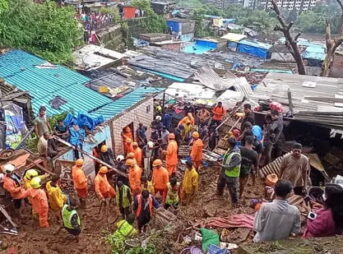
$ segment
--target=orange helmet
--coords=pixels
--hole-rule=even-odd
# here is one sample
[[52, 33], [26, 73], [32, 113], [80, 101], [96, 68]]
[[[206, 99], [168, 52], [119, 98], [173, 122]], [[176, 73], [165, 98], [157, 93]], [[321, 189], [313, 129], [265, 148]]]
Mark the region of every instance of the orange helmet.
[[168, 136], [168, 139], [175, 139], [175, 134], [174, 133], [170, 133]]
[[133, 142], [132, 145], [134, 147], [138, 147], [138, 143], [137, 142]]
[[129, 159], [134, 159], [135, 158], [135, 154], [132, 152], [131, 152], [127, 154], [126, 158]]
[[199, 133], [196, 131], [192, 133], [192, 137], [195, 138], [199, 138], [200, 134], [199, 136]]
[[162, 166], [162, 161], [160, 159], [156, 159], [155, 161], [154, 159], [153, 166], [153, 167], [157, 167]]
[[102, 166], [101, 168], [100, 166], [99, 173], [105, 174], [108, 173], [108, 168], [106, 166]]
[[82, 159], [78, 159], [75, 161], [75, 165], [78, 166], [82, 166], [84, 164], [84, 160]]
[[135, 161], [132, 159], [127, 159], [125, 165], [128, 166], [132, 167], [135, 166]]

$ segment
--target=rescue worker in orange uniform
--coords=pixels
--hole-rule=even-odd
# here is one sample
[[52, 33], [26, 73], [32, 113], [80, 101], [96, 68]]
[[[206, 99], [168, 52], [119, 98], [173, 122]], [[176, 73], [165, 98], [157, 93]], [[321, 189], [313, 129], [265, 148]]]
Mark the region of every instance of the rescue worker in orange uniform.
[[3, 188], [7, 191], [14, 200], [14, 205], [17, 210], [21, 207], [21, 200], [27, 197], [28, 193], [21, 185], [20, 187], [20, 178], [14, 172], [15, 168], [14, 165], [10, 164], [6, 164], [3, 168], [4, 175], [2, 179], [3, 184]]
[[83, 166], [84, 162], [83, 159], [77, 159], [75, 162], [75, 164], [72, 168], [72, 178], [75, 190], [76, 190], [77, 194], [80, 199], [81, 204], [84, 206], [85, 204], [85, 199], [87, 198], [88, 194], [88, 184], [87, 179], [83, 170]]
[[150, 220], [153, 216], [154, 212], [154, 208], [158, 208], [159, 207], [159, 203], [157, 201], [147, 190], [143, 190], [141, 194], [137, 195], [134, 201], [133, 209], [136, 215], [139, 232], [145, 231], [146, 227]]
[[128, 126], [123, 129], [122, 136], [123, 144], [125, 155], [130, 152], [132, 152], [132, 145], [133, 137], [131, 129]]
[[223, 107], [221, 102], [218, 102], [218, 103], [212, 110], [213, 115], [211, 125], [217, 124], [216, 125], [218, 126], [221, 122], [223, 119], [224, 113], [225, 115], [225, 111], [224, 107]]
[[132, 159], [135, 163], [136, 165], [137, 163], [135, 156], [135, 153], [133, 152], [131, 152], [127, 154], [126, 157], [126, 161], [128, 159]]
[[48, 219], [48, 215], [49, 207], [47, 195], [43, 189], [41, 189], [41, 178], [37, 177], [35, 177], [31, 180], [30, 185], [31, 183], [31, 188], [32, 189], [28, 190], [30, 199], [31, 201], [33, 211], [37, 214], [38, 214], [40, 227], [44, 228], [49, 227]]
[[163, 152], [166, 156], [166, 165], [169, 175], [170, 176], [176, 173], [178, 161], [178, 146], [175, 140], [175, 135], [174, 133], [170, 133], [168, 136], [168, 143], [167, 150]]
[[195, 132], [192, 133], [193, 141], [192, 147], [191, 149], [190, 156], [194, 165], [196, 169], [198, 169], [203, 159], [203, 151], [204, 145], [202, 141], [199, 137], [199, 133], [195, 131]]
[[162, 162], [160, 159], [156, 159], [153, 163], [153, 166], [152, 181], [155, 193], [155, 195], [159, 193], [161, 196], [164, 203], [165, 199], [167, 191], [167, 187], [169, 180], [169, 175], [167, 170], [163, 167], [162, 166]]
[[127, 159], [125, 164], [128, 168], [128, 175], [131, 191], [134, 196], [139, 194], [141, 190], [141, 172], [140, 168], [136, 165], [135, 161], [131, 159]]
[[143, 156], [142, 149], [139, 147], [137, 142], [133, 142], [132, 144], [133, 148], [134, 157], [138, 166], [141, 167], [142, 167], [143, 160]]
[[114, 198], [116, 194], [114, 189], [109, 183], [106, 174], [108, 173], [108, 169], [106, 166], [102, 166], [99, 170], [98, 173], [95, 178], [94, 182], [95, 186], [95, 190], [96, 194], [101, 201], [105, 201], [106, 198]]

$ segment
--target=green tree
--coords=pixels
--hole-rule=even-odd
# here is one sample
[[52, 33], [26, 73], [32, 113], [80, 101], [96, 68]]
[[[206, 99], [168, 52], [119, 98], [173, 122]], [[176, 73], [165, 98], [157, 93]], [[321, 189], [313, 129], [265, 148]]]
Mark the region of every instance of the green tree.
[[150, 1], [146, 0], [134, 0], [130, 2], [131, 5], [143, 11], [144, 11], [145, 18], [141, 20], [142, 24], [141, 25], [145, 28], [146, 32], [153, 33], [162, 33], [166, 31], [167, 29], [166, 21], [163, 17], [159, 15], [154, 12], [151, 6]]
[[0, 0], [0, 14], [8, 9], [8, 0]]
[[30, 0], [11, 0], [7, 10], [0, 14], [0, 45], [4, 47], [17, 48], [25, 50], [55, 63], [61, 63], [66, 62], [72, 59], [72, 53], [76, 46], [82, 44], [82, 31], [79, 26], [79, 24], [74, 18], [75, 12], [73, 8], [69, 7], [62, 8], [58, 7], [56, 3], [48, 1], [42, 4], [38, 4], [34, 3]]
[[303, 32], [312, 33], [325, 33], [325, 29], [326, 25], [325, 26], [326, 19], [325, 15], [321, 14], [321, 15], [313, 11], [307, 11], [301, 13], [296, 23], [297, 27]]

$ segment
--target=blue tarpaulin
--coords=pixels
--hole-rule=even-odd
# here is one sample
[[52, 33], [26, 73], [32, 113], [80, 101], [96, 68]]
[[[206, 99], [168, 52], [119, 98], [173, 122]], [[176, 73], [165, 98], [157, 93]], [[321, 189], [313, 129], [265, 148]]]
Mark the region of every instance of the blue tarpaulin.
[[319, 45], [312, 44], [312, 45], [307, 47], [306, 49], [302, 54], [303, 58], [308, 59], [312, 59], [322, 61], [325, 59], [326, 52], [325, 54], [325, 49], [323, 46]]
[[203, 46], [214, 49], [217, 48], [218, 42], [207, 40], [196, 39], [195, 42], [197, 46]]
[[170, 20], [167, 21], [167, 25], [171, 30], [173, 32], [177, 32], [175, 33], [181, 32], [181, 23], [176, 21]]
[[242, 40], [238, 43], [237, 50], [238, 52], [245, 53], [255, 56], [260, 57], [258, 58], [266, 59], [270, 58], [270, 55], [269, 50], [272, 46], [272, 45], [264, 43], [251, 41], [246, 40]]
[[87, 128], [90, 130], [94, 130], [95, 127], [100, 124], [104, 122], [104, 118], [102, 116], [94, 117], [93, 117], [86, 113], [79, 113], [77, 117], [76, 117], [70, 113], [69, 113], [64, 120], [64, 124], [68, 127], [72, 127], [72, 125], [77, 125], [81, 128]]

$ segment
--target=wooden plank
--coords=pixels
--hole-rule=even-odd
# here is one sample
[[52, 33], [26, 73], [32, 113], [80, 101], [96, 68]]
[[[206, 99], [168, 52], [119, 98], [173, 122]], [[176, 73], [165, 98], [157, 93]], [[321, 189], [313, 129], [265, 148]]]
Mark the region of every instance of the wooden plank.
[[40, 163], [44, 160], [40, 159], [34, 161], [28, 158], [27, 161], [33, 164], [35, 165], [33, 166], [35, 166], [47, 173], [51, 175], [55, 175], [55, 173], [53, 173], [53, 172], [46, 169], [42, 166], [38, 163]]

